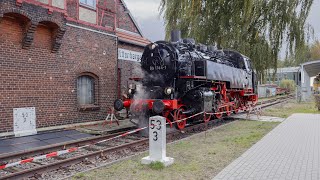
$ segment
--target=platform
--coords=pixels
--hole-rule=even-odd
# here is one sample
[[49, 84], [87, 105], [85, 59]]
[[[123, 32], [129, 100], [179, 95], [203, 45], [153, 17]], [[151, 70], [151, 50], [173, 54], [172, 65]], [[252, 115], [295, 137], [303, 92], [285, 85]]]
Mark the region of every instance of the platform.
[[220, 172], [214, 179], [215, 180], [242, 179], [240, 180], [259, 179], [307, 179], [320, 179], [320, 114], [294, 114], [284, 121], [269, 133], [237, 159]]
[[85, 125], [78, 127], [74, 130], [58, 130], [51, 132], [45, 132], [34, 135], [22, 137], [15, 137], [4, 139], [0, 139], [0, 154], [22, 151], [39, 147], [71, 141], [78, 140], [84, 138], [91, 137], [95, 135], [100, 135], [113, 133], [119, 130], [128, 129], [135, 127], [135, 125], [129, 121], [129, 119], [119, 121], [119, 126], [114, 121], [111, 125], [109, 122], [103, 121], [95, 124], [89, 125]]
[[111, 125], [110, 122], [105, 122], [92, 125], [88, 126], [80, 127], [82, 128], [77, 128], [78, 131], [85, 133], [93, 134], [98, 135], [103, 135], [112, 133], [117, 131], [120, 129], [127, 129], [134, 128], [137, 126], [131, 122], [130, 121], [129, 119], [124, 119], [126, 120], [121, 120], [119, 121], [119, 125], [115, 122], [114, 121]]
[[1, 139], [0, 142], [0, 154], [9, 153], [31, 149], [52, 144], [61, 143], [89, 137], [94, 136], [89, 134], [78, 132], [80, 131], [72, 130], [62, 130], [60, 131], [59, 131], [44, 133], [39, 134], [30, 136], [13, 138]]

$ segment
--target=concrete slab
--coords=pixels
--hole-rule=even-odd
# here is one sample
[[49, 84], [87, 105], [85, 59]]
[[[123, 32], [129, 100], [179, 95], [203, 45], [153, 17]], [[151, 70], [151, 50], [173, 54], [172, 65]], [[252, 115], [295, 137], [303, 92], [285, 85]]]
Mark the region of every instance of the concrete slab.
[[32, 142], [23, 144], [17, 144], [12, 146], [22, 150], [27, 150], [43, 146], [49, 145], [50, 144], [42, 141], [34, 141], [36, 142]]
[[14, 152], [22, 150], [18, 148], [10, 145], [7, 146], [1, 146], [0, 149], [0, 154], [5, 153], [9, 153]]
[[258, 121], [274, 122], [282, 122], [286, 119], [284, 118], [277, 117], [267, 116], [259, 116], [254, 114], [250, 114], [249, 116], [246, 114], [238, 114], [240, 115], [235, 115], [232, 117], [239, 119], [253, 120]]
[[239, 179], [243, 180], [252, 179], [320, 179], [320, 114], [293, 114], [259, 141], [243, 154], [224, 169], [213, 179], [216, 180], [225, 180], [232, 179], [234, 180]]
[[12, 138], [8, 139], [0, 140], [0, 146], [4, 146], [18, 144], [19, 144], [32, 142], [39, 141], [32, 136], [27, 136], [29, 137], [24, 137]]
[[71, 135], [78, 134], [83, 134], [81, 132], [74, 130], [65, 130], [56, 132], [57, 133], [61, 136]]
[[51, 132], [24, 137], [13, 138], [0, 140], [0, 154], [5, 153], [9, 153], [19, 151], [23, 151], [48, 145], [53, 144], [61, 143], [63, 142], [72, 141], [83, 138], [92, 137], [92, 135], [79, 132], [75, 130], [61, 130], [63, 131], [59, 131]]
[[61, 133], [59, 132], [50, 132], [52, 133], [47, 133], [35, 135], [34, 138], [40, 140], [46, 140], [51, 139], [58, 138], [64, 135], [59, 134]]
[[87, 134], [81, 133], [83, 134], [77, 134], [69, 135], [65, 136], [71, 138], [75, 140], [75, 139], [79, 139], [84, 138], [91, 137], [94, 135]]
[[55, 144], [65, 142], [76, 140], [68, 137], [60, 137], [58, 138], [51, 139], [45, 140], [42, 141], [49, 144]]
[[[167, 167], [173, 164], [174, 162], [174, 158], [168, 157], [166, 157], [161, 160], [159, 161], [162, 162], [165, 167]], [[142, 158], [141, 163], [147, 165], [152, 164], [150, 163], [157, 162], [151, 158], [149, 157], [151, 156], [147, 156], [147, 157]]]
[[129, 119], [124, 119], [126, 120], [120, 120], [119, 123], [119, 127], [114, 121], [112, 124], [108, 124], [109, 122], [104, 121], [103, 123], [95, 124], [96, 125], [87, 126], [80, 128], [77, 129], [78, 131], [91, 134], [107, 134], [110, 132], [115, 131], [119, 129], [135, 127], [137, 126], [131, 122], [130, 121]]

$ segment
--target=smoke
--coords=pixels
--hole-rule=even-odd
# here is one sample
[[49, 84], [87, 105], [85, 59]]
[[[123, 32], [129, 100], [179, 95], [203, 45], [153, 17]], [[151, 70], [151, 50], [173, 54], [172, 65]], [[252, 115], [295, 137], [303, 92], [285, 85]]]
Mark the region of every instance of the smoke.
[[135, 113], [137, 113], [138, 109], [139, 109], [143, 108], [138, 106], [141, 105], [140, 100], [144, 99], [148, 99], [150, 97], [148, 92], [146, 89], [146, 87], [144, 87], [142, 82], [145, 78], [146, 77], [145, 74], [146, 74], [142, 68], [140, 64], [135, 66], [134, 65], [133, 73], [134, 77], [138, 77], [142, 79], [139, 81], [135, 81], [134, 84], [136, 85], [136, 89], [132, 99], [133, 99], [133, 102], [130, 107], [130, 112]]
[[[152, 63], [146, 63], [149, 65], [143, 64], [145, 65], [138, 64], [134, 65], [132, 73], [134, 77], [138, 77], [142, 80], [133, 82], [136, 86], [135, 92], [132, 98], [133, 102], [130, 107], [130, 111], [133, 113], [136, 113], [145, 111], [145, 107], [141, 107], [143, 103], [141, 103], [141, 100], [160, 98], [162, 95], [165, 88], [168, 87], [170, 82], [166, 82], [165, 80], [167, 75], [167, 73], [165, 69], [161, 70], [154, 70], [148, 69], [153, 67]], [[150, 61], [152, 60], [151, 58]]]
[[[150, 95], [145, 86], [144, 87], [142, 81], [144, 80], [146, 76], [144, 75], [146, 74], [144, 70], [142, 69], [140, 63], [139, 66], [134, 66], [133, 73], [134, 77], [136, 77], [143, 78], [139, 81], [135, 81], [134, 83], [136, 86], [135, 92], [132, 98], [133, 102], [130, 107], [131, 119], [130, 121], [135, 124], [139, 126], [137, 127], [143, 127], [148, 126], [148, 120], [146, 120], [147, 114], [148, 116], [146, 109], [144, 109], [140, 100], [147, 99], [149, 99]], [[145, 134], [149, 131], [148, 130], [144, 130], [141, 132], [139, 133]]]
[[[155, 69], [151, 62], [152, 59], [145, 59], [148, 61], [143, 66], [140, 64], [134, 66], [133, 73], [134, 77], [139, 77], [142, 79], [133, 83], [136, 84], [136, 89], [134, 94], [132, 98], [133, 102], [130, 107], [131, 116], [130, 121], [137, 125], [141, 128], [149, 125], [148, 119], [150, 115], [148, 105], [140, 101], [142, 100], [151, 99], [162, 96], [164, 88], [168, 86], [165, 81], [166, 74], [169, 69], [155, 70]], [[139, 133], [147, 136], [149, 128], [144, 130]]]

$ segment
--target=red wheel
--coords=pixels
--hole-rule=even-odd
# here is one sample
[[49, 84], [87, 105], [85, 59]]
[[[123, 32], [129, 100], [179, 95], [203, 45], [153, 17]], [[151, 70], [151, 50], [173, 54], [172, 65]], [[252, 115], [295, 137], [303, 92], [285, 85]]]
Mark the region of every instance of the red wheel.
[[231, 115], [231, 106], [226, 106], [226, 115], [229, 116]]
[[250, 111], [251, 107], [250, 105], [246, 105], [247, 112], [248, 111]]
[[242, 107], [243, 112], [244, 111], [246, 111], [246, 106], [244, 104]]
[[237, 105], [233, 105], [232, 107], [234, 115], [235, 113], [236, 115], [239, 111], [239, 109], [235, 106]]
[[209, 122], [212, 116], [213, 115], [209, 114], [204, 113], [204, 121], [205, 123]]
[[215, 116], [217, 119], [221, 119], [223, 114], [221, 111], [223, 109], [219, 108], [218, 109], [216, 113], [215, 111]]
[[186, 120], [180, 121], [179, 120], [183, 119], [187, 117], [186, 115], [182, 113], [183, 109], [179, 109], [175, 111], [174, 116], [174, 121], [178, 121], [180, 122], [176, 122], [175, 125], [175, 127], [180, 130], [184, 129], [186, 125]]

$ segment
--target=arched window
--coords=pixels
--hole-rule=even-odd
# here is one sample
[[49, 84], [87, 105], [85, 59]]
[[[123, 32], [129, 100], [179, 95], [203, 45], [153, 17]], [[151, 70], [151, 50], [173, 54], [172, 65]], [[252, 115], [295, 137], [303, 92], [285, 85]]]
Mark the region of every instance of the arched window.
[[77, 80], [77, 91], [78, 103], [81, 105], [94, 104], [95, 102], [95, 96], [94, 98], [95, 92], [94, 93], [95, 89], [94, 87], [95, 85], [95, 80], [93, 77], [86, 75], [82, 75], [84, 76], [79, 76]]

